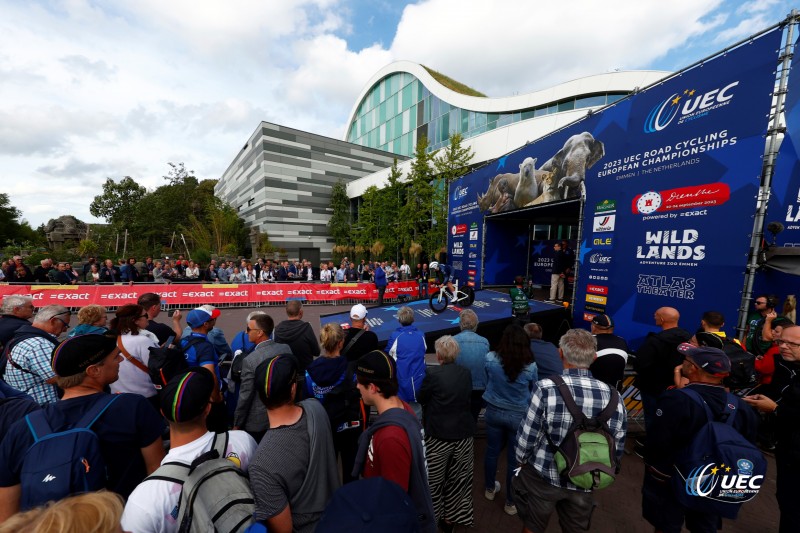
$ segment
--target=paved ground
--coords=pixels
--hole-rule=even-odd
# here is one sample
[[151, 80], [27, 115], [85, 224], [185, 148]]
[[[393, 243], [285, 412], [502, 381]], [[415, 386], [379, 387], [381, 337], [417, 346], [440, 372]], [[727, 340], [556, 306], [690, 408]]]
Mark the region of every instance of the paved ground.
[[[593, 517], [591, 531], [603, 533], [650, 533], [654, 529], [641, 518], [641, 482], [643, 475], [643, 463], [640, 458], [626, 451], [620, 475], [612, 486], [596, 493], [597, 506]], [[475, 525], [469, 530], [478, 533], [513, 532], [521, 530], [521, 521], [516, 517], [506, 515], [503, 511], [505, 487], [492, 503], [483, 497], [483, 459], [486, 443], [481, 419], [475, 449], [475, 475], [473, 489], [475, 516]], [[744, 506], [737, 521], [724, 520], [723, 531], [737, 533], [769, 533], [778, 531], [778, 509], [775, 494], [775, 465], [773, 456], [768, 456], [769, 466], [767, 478], [758, 497]], [[217, 323], [225, 332], [229, 339], [244, 328], [246, 315], [254, 309], [248, 308], [222, 309], [222, 315]], [[319, 330], [319, 316], [323, 314], [346, 311], [349, 306], [309, 306], [304, 307], [304, 319], [311, 323], [317, 334]], [[282, 307], [265, 307], [265, 311], [269, 313], [277, 323], [286, 317]], [[555, 516], [550, 522], [547, 532], [561, 531]], [[505, 475], [504, 459], [501, 464], [497, 479], [504, 483]], [[632, 450], [632, 439], [629, 439], [625, 449]], [[167, 322], [167, 315], [162, 315], [159, 320]], [[462, 527], [459, 531], [468, 531]]]

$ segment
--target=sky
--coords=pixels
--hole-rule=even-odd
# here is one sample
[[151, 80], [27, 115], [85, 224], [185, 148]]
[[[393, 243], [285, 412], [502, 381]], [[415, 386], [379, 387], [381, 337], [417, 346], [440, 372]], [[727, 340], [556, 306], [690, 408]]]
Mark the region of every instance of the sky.
[[784, 19], [794, 6], [788, 0], [573, 0], [565, 3], [536, 0], [227, 0], [223, 2], [204, 0], [51, 0], [0, 0], [0, 188], [33, 227], [67, 213], [89, 223], [105, 222], [90, 215], [89, 205], [107, 178], [132, 177], [149, 190], [164, 184], [169, 162], [182, 162], [201, 179], [218, 179], [262, 120], [341, 139], [356, 99], [374, 72], [393, 61], [406, 60], [424, 64], [493, 97], [527, 93], [583, 76], [618, 70], [678, 70]]

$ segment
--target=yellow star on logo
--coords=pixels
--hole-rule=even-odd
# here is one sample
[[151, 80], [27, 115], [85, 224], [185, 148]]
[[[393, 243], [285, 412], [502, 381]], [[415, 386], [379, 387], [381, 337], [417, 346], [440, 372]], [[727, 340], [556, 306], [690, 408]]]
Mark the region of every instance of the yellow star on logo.
[[680, 96], [676, 96], [672, 101], [672, 102], [673, 105], [677, 105], [679, 102], [681, 97]]
[[694, 89], [688, 92], [689, 96], [694, 96], [692, 95], [696, 92]]
[[720, 470], [716, 467], [712, 468], [711, 471], [712, 475], [716, 475], [716, 473]]
[[725, 464], [724, 463], [720, 465], [720, 468], [725, 468]]
[[726, 472], [730, 472], [731, 468], [730, 467], [726, 467], [725, 470]]
[[688, 89], [687, 89], [683, 91], [683, 94], [688, 94], [689, 90], [688, 92]]

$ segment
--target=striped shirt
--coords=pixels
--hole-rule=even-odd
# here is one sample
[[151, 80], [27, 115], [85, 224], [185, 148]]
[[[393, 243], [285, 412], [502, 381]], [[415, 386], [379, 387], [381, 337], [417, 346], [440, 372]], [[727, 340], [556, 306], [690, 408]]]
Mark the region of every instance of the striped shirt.
[[[517, 433], [515, 453], [518, 465], [529, 464], [551, 485], [578, 491], [585, 491], [568, 482], [564, 483], [558, 473], [554, 458], [555, 449], [548, 440], [560, 444], [566, 436], [574, 421], [553, 381], [549, 379], [544, 379], [537, 382], [528, 411]], [[591, 377], [590, 370], [571, 368], [563, 371], [563, 378], [574, 398], [576, 403], [587, 417], [597, 416], [607, 405], [611, 397], [611, 390], [608, 385]], [[627, 413], [621, 397], [615, 413], [607, 423], [615, 440], [617, 461], [620, 461], [623, 455], [627, 421]]]

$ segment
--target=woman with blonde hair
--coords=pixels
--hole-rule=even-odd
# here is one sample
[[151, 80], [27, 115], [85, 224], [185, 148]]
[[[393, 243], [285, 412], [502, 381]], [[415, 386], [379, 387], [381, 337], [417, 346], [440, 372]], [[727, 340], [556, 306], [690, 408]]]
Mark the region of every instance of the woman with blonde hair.
[[323, 326], [320, 333], [322, 356], [313, 361], [306, 370], [305, 379], [306, 397], [313, 397], [320, 401], [325, 408], [330, 419], [335, 452], [341, 456], [343, 472], [342, 480], [344, 484], [357, 479], [351, 476], [358, 446], [358, 439], [365, 429], [366, 415], [355, 380], [355, 362], [348, 362], [347, 358], [340, 356], [344, 346], [345, 334], [340, 325], [335, 323], [328, 323]]
[[54, 532], [63, 533], [118, 533], [122, 531], [120, 522], [123, 511], [123, 504], [122, 497], [115, 493], [107, 491], [85, 493], [68, 497], [58, 501], [17, 514], [13, 516], [0, 525], [0, 533], [50, 533]]
[[106, 328], [107, 318], [107, 311], [105, 307], [97, 304], [92, 304], [80, 309], [78, 313], [79, 324], [69, 332], [68, 337], [73, 337], [77, 335], [92, 334], [104, 334], [109, 330]]
[[116, 312], [116, 316], [110, 323], [112, 331], [117, 334], [117, 345], [124, 359], [119, 365], [119, 379], [110, 385], [112, 394], [123, 393], [129, 393], [140, 394], [149, 400], [159, 410], [157, 392], [150, 377], [148, 369], [149, 351], [150, 347], [158, 347], [157, 341], [151, 333], [145, 330], [149, 323], [148, 314], [142, 306], [133, 304], [121, 306]]

